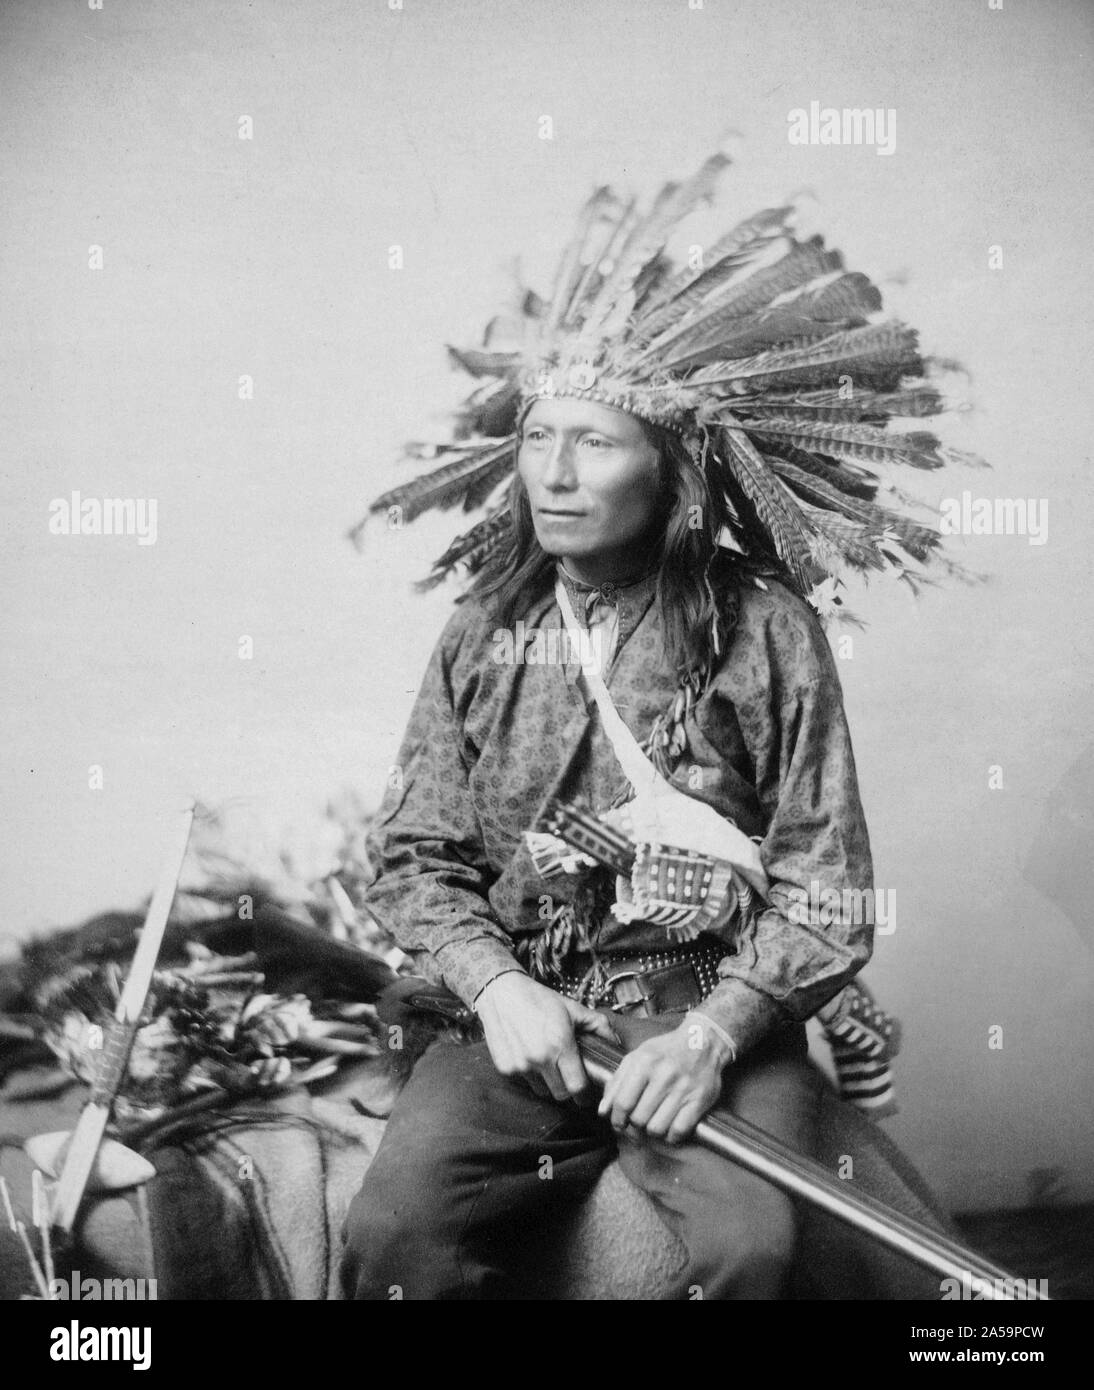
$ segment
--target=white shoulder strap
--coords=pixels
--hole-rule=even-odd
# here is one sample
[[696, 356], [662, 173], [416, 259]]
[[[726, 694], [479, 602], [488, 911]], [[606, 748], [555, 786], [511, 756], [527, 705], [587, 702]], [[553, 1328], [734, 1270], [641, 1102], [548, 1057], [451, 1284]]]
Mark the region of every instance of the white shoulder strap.
[[[621, 767], [639, 800], [646, 800], [654, 806], [665, 805], [666, 799], [677, 799], [695, 804], [696, 799], [689, 798], [664, 778], [647, 756], [617, 711], [607, 687], [594, 661], [582, 664], [582, 676], [598, 708], [603, 726]], [[758, 846], [737, 827], [703, 802], [697, 803], [709, 820], [704, 837], [705, 845], [691, 844], [692, 848], [701, 849], [729, 862], [766, 898], [769, 887]], [[581, 633], [567, 592], [562, 581], [557, 580], [555, 593], [573, 650], [582, 652]]]
[[[659, 783], [668, 784], [642, 750], [637, 740], [619, 714], [595, 662], [582, 664], [582, 675], [598, 708], [603, 726], [623, 770], [636, 792], [651, 790]], [[562, 581], [556, 581], [556, 596], [571, 643], [571, 650], [583, 650], [580, 631], [568, 594]]]

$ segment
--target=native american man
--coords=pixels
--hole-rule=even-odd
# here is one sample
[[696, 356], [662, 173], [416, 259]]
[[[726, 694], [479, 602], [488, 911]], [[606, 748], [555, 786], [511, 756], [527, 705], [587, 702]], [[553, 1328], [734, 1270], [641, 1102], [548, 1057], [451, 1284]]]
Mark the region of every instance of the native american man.
[[[440, 573], [462, 559], [476, 576], [431, 657], [369, 848], [376, 875], [367, 904], [427, 978], [450, 988], [478, 1015], [481, 1041], [436, 1040], [413, 1069], [347, 1221], [343, 1272], [348, 1293], [363, 1299], [505, 1297], [529, 1229], [587, 1193], [614, 1155], [688, 1251], [678, 1297], [781, 1298], [795, 1248], [795, 1211], [785, 1194], [690, 1141], [699, 1119], [719, 1104], [808, 1155], [823, 1078], [807, 1058], [804, 1021], [838, 999], [871, 954], [870, 922], [791, 909], [817, 890], [871, 889], [871, 858], [838, 677], [813, 600], [837, 565], [900, 567], [896, 547], [925, 560], [934, 535], [873, 501], [878, 482], [864, 462], [939, 463], [931, 435], [886, 433], [889, 414], [929, 414], [933, 393], [908, 381], [924, 372], [910, 329], [869, 320], [881, 301], [865, 277], [844, 274], [839, 255], [789, 233], [785, 207], [750, 218], [712, 248], [704, 267], [673, 268], [664, 241], [721, 170], [713, 160], [691, 182], [667, 188], [644, 219], [603, 190], [593, 199], [549, 301], [525, 298], [523, 343], [459, 358], [475, 374], [499, 379], [475, 395], [463, 437], [432, 476], [378, 500], [377, 509], [488, 501], [489, 513], [440, 563]], [[555, 803], [578, 804], [629, 834], [648, 879], [631, 881], [578, 855], [545, 876], [543, 835], [525, 835]], [[630, 1050], [597, 1104], [575, 1041], [584, 1032], [619, 1038]], [[683, 859], [658, 857], [665, 846], [734, 866], [715, 901], [680, 891]], [[624, 772], [604, 702], [591, 697], [598, 673], [610, 704], [648, 757], [656, 797]], [[570, 647], [536, 643], [536, 635], [576, 626], [589, 640]], [[835, 388], [851, 372], [859, 395], [848, 401]]]

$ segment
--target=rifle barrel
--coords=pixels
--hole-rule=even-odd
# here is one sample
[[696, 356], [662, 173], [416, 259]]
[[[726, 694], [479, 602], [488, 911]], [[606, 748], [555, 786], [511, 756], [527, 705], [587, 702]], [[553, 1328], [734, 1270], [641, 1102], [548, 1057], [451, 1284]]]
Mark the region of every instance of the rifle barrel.
[[[705, 1117], [695, 1129], [694, 1141], [766, 1179], [792, 1195], [804, 1199], [924, 1267], [947, 1277], [970, 1281], [980, 1298], [1015, 1301], [1015, 1294], [1004, 1290], [1021, 1287], [1031, 1299], [1045, 1299], [1039, 1292], [1028, 1293], [1029, 1281], [1018, 1280], [953, 1239], [934, 1231], [873, 1198], [843, 1190], [822, 1166], [798, 1154], [750, 1123], [722, 1113]], [[622, 1050], [595, 1036], [580, 1036], [578, 1042], [589, 1079], [603, 1088], [624, 1057]]]

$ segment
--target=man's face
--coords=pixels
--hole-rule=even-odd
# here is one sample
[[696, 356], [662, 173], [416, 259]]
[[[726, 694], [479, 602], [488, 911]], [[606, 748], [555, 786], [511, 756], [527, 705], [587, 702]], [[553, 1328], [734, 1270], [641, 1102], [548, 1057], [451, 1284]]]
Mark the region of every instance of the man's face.
[[661, 502], [659, 455], [637, 418], [608, 406], [574, 399], [536, 400], [525, 417], [518, 454], [518, 470], [529, 498], [537, 539], [547, 554], [574, 560], [594, 580], [625, 576], [637, 543], [645, 539], [652, 528]]

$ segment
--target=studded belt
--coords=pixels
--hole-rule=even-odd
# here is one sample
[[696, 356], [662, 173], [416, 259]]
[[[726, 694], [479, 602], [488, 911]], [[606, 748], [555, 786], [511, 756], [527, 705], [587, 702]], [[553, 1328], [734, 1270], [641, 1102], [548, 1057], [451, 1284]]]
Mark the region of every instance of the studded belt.
[[650, 1016], [668, 1012], [685, 1011], [701, 1002], [719, 983], [718, 964], [728, 953], [723, 944], [700, 942], [640, 955], [604, 955], [584, 974], [563, 974], [549, 983], [557, 992], [591, 1007], [608, 1007], [614, 1011]]

